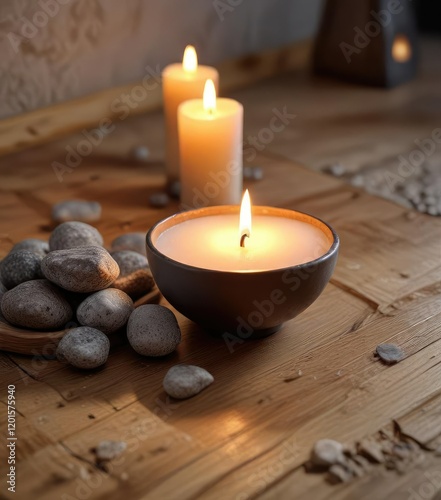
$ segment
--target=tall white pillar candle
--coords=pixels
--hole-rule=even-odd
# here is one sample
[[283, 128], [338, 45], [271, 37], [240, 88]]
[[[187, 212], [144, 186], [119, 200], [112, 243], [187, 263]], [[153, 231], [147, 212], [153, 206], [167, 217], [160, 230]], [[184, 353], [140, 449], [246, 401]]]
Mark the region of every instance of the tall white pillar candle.
[[197, 54], [193, 46], [187, 46], [184, 53], [183, 62], [169, 65], [163, 71], [162, 76], [163, 92], [166, 132], [166, 169], [168, 181], [171, 182], [179, 180], [179, 144], [177, 120], [177, 114], [178, 106], [183, 102], [187, 100], [200, 97], [202, 95], [205, 83], [207, 79], [212, 79], [217, 89], [219, 79], [217, 70], [209, 66], [198, 65]]
[[212, 81], [208, 80], [205, 86], [203, 99], [196, 99], [184, 102], [178, 108], [178, 123], [180, 146], [181, 184], [181, 202], [184, 209], [198, 208], [204, 206], [239, 204], [241, 199], [242, 187], [243, 106], [235, 100], [224, 98], [216, 98], [215, 86]]

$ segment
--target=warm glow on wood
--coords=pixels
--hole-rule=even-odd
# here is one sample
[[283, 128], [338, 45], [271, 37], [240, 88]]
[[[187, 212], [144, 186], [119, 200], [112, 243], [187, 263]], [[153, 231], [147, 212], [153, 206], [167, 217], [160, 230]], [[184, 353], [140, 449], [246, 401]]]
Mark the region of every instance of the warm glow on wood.
[[251, 236], [252, 217], [251, 212], [251, 202], [249, 193], [248, 188], [244, 194], [241, 205], [240, 214], [240, 225], [239, 223], [240, 231], [240, 238], [241, 246], [246, 246], [243, 244], [245, 239], [244, 236], [249, 237]]
[[196, 51], [194, 47], [190, 45], [188, 45], [185, 50], [184, 52], [183, 61], [183, 67], [184, 71], [192, 73], [196, 72], [198, 67], [198, 62], [197, 55]]
[[216, 108], [216, 92], [215, 88], [214, 83], [211, 79], [208, 79], [205, 84], [203, 95], [203, 105], [204, 109], [210, 112], [213, 112]]
[[402, 35], [397, 35], [394, 40], [392, 48], [392, 55], [395, 61], [402, 63], [409, 61], [412, 55], [412, 48], [410, 44], [409, 40], [406, 36]]

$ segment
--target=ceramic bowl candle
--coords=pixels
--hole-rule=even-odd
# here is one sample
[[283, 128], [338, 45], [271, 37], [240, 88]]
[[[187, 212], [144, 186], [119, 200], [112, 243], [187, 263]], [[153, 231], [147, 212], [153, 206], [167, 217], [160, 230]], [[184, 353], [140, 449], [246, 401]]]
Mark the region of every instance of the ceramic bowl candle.
[[180, 312], [206, 329], [222, 334], [227, 333], [242, 338], [261, 337], [276, 332], [283, 323], [295, 317], [315, 301], [329, 281], [336, 263], [339, 245], [338, 236], [329, 225], [314, 217], [300, 212], [285, 209], [266, 207], [255, 207], [247, 214], [237, 206], [215, 206], [176, 214], [156, 224], [147, 234], [147, 255], [155, 281], [166, 299]]

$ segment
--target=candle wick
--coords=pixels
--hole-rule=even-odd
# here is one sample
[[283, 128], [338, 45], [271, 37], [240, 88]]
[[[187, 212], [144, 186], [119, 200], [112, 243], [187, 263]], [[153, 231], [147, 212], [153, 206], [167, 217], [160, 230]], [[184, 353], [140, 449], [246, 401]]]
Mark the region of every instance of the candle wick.
[[240, 247], [244, 248], [245, 246], [245, 238], [249, 237], [249, 235], [245, 233], [241, 236], [240, 243]]

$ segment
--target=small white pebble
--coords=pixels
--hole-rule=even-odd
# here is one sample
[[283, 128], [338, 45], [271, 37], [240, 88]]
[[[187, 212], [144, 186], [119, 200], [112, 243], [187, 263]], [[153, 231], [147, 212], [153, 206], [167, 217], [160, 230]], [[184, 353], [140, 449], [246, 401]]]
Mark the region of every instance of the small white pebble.
[[98, 461], [106, 461], [114, 459], [125, 451], [127, 447], [127, 443], [120, 441], [104, 440], [97, 445], [95, 449], [95, 454]]
[[158, 208], [163, 208], [167, 206], [170, 202], [170, 199], [167, 193], [159, 192], [157, 193], [153, 193], [149, 198], [149, 204], [151, 207]]
[[314, 465], [328, 467], [332, 465], [337, 464], [344, 463], [345, 459], [344, 454], [344, 449], [343, 445], [339, 442], [331, 439], [321, 439], [315, 443], [312, 451], [311, 460]]

